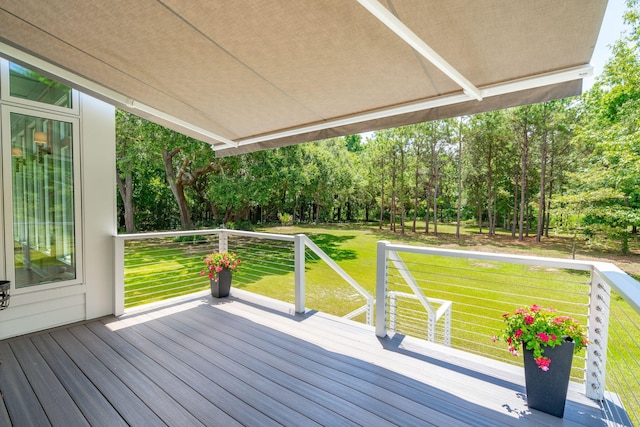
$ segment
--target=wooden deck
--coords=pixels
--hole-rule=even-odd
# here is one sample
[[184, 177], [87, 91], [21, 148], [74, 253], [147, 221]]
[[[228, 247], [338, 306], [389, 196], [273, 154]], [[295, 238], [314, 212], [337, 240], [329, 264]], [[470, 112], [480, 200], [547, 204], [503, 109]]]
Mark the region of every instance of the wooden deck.
[[3, 399], [0, 409], [0, 425], [24, 426], [125, 426], [270, 425], [309, 426], [315, 425], [488, 426], [604, 426], [603, 414], [595, 403], [571, 389], [564, 420], [527, 408], [521, 369], [410, 339], [376, 339], [373, 328], [321, 313], [293, 315], [290, 306], [233, 289], [233, 297], [214, 301], [204, 293], [116, 318], [109, 318], [0, 342], [0, 389]]

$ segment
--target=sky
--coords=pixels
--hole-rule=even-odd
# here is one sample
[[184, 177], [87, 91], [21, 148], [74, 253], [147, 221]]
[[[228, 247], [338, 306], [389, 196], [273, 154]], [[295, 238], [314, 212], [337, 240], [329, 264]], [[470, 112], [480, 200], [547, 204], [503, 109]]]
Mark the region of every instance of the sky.
[[583, 91], [588, 90], [593, 85], [595, 78], [602, 72], [603, 68], [610, 56], [610, 47], [615, 41], [619, 39], [625, 28], [622, 15], [626, 9], [625, 0], [609, 0], [600, 32], [591, 62], [594, 68], [593, 77], [583, 79]]

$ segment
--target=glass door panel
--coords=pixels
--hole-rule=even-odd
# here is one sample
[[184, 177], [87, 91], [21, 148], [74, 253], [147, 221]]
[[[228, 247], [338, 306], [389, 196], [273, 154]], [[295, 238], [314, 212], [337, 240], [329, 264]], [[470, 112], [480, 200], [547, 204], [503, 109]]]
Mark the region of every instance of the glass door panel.
[[73, 151], [73, 123], [65, 121], [10, 112], [11, 143], [11, 175], [13, 231], [13, 263], [16, 289], [41, 284], [76, 279], [76, 252]]

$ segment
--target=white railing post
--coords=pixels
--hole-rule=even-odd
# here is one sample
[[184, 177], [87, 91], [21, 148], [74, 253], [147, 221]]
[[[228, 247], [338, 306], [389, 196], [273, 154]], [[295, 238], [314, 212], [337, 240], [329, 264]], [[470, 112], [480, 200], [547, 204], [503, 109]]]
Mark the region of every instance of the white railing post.
[[390, 292], [388, 293], [389, 297], [389, 331], [394, 332], [395, 332], [396, 328], [396, 308], [397, 300], [396, 293], [394, 292]]
[[377, 337], [384, 337], [387, 335], [386, 326], [387, 285], [388, 254], [386, 248], [389, 243], [388, 241], [380, 241], [377, 243], [376, 266], [376, 316], [375, 329]]
[[589, 309], [588, 336], [590, 343], [587, 347], [587, 353], [585, 363], [586, 376], [585, 391], [586, 396], [592, 399], [599, 400], [603, 400], [605, 387], [606, 361], [607, 354], [610, 299], [611, 288], [600, 276], [596, 271], [592, 271], [591, 276], [591, 288]]
[[451, 305], [449, 305], [448, 308], [445, 313], [445, 317], [444, 338], [444, 344], [448, 347], [452, 346], [451, 345]]
[[375, 299], [373, 298], [369, 298], [367, 299], [366, 320], [366, 324], [369, 325], [373, 325], [374, 310], [375, 304]]
[[124, 240], [115, 236], [114, 239], [114, 306], [114, 316], [121, 316], [124, 312], [124, 300], [125, 296], [124, 287]]
[[296, 234], [294, 240], [294, 252], [295, 284], [295, 313], [305, 313], [305, 242], [306, 236], [303, 234]]
[[221, 230], [218, 235], [219, 240], [218, 243], [218, 251], [221, 252], [227, 252], [228, 250], [228, 233], [225, 231]]
[[428, 341], [431, 342], [435, 343], [436, 331], [435, 332], [436, 324], [436, 316], [431, 313], [433, 312], [428, 312], [427, 325], [428, 332], [427, 330]]

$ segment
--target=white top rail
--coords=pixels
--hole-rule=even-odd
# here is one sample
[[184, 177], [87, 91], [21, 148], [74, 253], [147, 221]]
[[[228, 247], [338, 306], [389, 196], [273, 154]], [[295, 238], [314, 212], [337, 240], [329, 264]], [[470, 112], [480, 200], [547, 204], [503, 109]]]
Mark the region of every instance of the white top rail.
[[406, 252], [422, 254], [472, 259], [501, 262], [500, 261], [512, 263], [571, 269], [589, 271], [593, 271], [594, 262], [556, 258], [537, 257], [533, 256], [520, 255], [500, 254], [485, 252], [467, 251], [404, 245], [390, 244], [386, 246], [387, 250], [393, 250], [401, 252]]
[[611, 287], [614, 291], [623, 297], [624, 301], [628, 303], [637, 313], [640, 313], [640, 283], [627, 274], [619, 268], [611, 263], [596, 262], [593, 264], [594, 268], [598, 273]]
[[225, 233], [230, 235], [234, 235], [259, 238], [263, 239], [287, 241], [294, 242], [294, 236], [290, 235], [276, 234], [227, 229], [203, 229], [201, 230], [175, 231], [129, 234], [119, 234], [113, 237], [117, 239], [128, 240], [138, 240], [171, 237], [198, 235], [207, 235]]
[[595, 261], [577, 260], [506, 254], [499, 254], [483, 252], [454, 250], [448, 249], [391, 244], [387, 244], [385, 249], [395, 251], [463, 258], [512, 263], [589, 271], [597, 271], [602, 278], [609, 284], [614, 291], [621, 295], [624, 299], [636, 312], [640, 314], [640, 283], [611, 263]]

